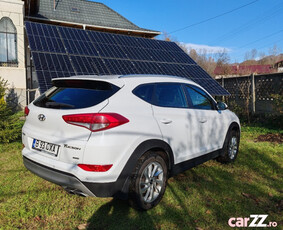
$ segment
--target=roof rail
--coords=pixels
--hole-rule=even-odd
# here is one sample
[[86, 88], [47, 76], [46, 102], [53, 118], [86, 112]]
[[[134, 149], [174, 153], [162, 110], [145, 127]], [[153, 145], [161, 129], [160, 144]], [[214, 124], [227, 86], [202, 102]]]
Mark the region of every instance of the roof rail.
[[168, 78], [186, 79], [190, 80], [189, 78], [180, 76], [167, 75], [155, 74], [128, 74], [126, 75], [122, 75], [117, 78], [129, 78], [133, 77], [131, 78], [138, 77], [153, 77]]

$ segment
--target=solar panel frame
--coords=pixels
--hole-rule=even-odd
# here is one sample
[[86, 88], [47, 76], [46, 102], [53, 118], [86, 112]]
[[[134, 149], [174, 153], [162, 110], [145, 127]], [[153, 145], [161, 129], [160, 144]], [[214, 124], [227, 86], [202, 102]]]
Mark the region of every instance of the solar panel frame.
[[32, 56], [34, 60], [35, 68], [38, 75], [40, 91], [42, 92], [51, 86], [51, 78], [75, 75], [95, 74], [97, 75], [120, 74], [157, 74], [174, 75], [188, 78], [198, 83], [213, 95], [228, 95], [229, 93], [224, 89], [187, 55], [176, 43], [172, 42], [115, 34], [106, 33], [52, 25], [30, 22], [26, 22], [25, 25]]

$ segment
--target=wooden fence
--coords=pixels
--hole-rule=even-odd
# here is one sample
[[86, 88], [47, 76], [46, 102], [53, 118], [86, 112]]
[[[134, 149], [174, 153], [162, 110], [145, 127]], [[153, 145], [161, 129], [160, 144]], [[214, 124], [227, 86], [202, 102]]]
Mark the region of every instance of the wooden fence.
[[273, 74], [255, 75], [246, 76], [242, 76], [227, 78], [216, 79], [224, 88], [228, 90], [231, 95], [224, 100], [229, 104], [233, 104], [243, 108], [247, 107], [252, 112], [257, 114], [268, 113], [277, 113], [281, 110], [283, 113], [283, 108], [276, 108], [276, 105], [274, 95], [283, 95], [283, 73], [277, 73]]

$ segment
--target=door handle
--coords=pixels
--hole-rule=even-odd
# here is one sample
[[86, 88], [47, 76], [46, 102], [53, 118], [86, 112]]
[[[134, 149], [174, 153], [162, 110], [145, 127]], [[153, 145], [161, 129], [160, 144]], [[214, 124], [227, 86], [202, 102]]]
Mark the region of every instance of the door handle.
[[201, 123], [203, 123], [207, 122], [207, 119], [206, 118], [202, 118], [198, 121]]
[[169, 124], [172, 123], [172, 120], [164, 118], [164, 119], [161, 120], [161, 122], [165, 124]]

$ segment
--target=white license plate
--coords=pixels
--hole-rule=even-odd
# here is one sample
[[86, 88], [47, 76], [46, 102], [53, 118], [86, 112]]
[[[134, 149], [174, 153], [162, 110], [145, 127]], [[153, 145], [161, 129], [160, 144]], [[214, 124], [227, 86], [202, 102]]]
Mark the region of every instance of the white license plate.
[[50, 154], [54, 156], [57, 156], [59, 151], [59, 147], [61, 146], [58, 145], [43, 141], [35, 139], [33, 141], [32, 148], [37, 150], [39, 151], [43, 151]]

